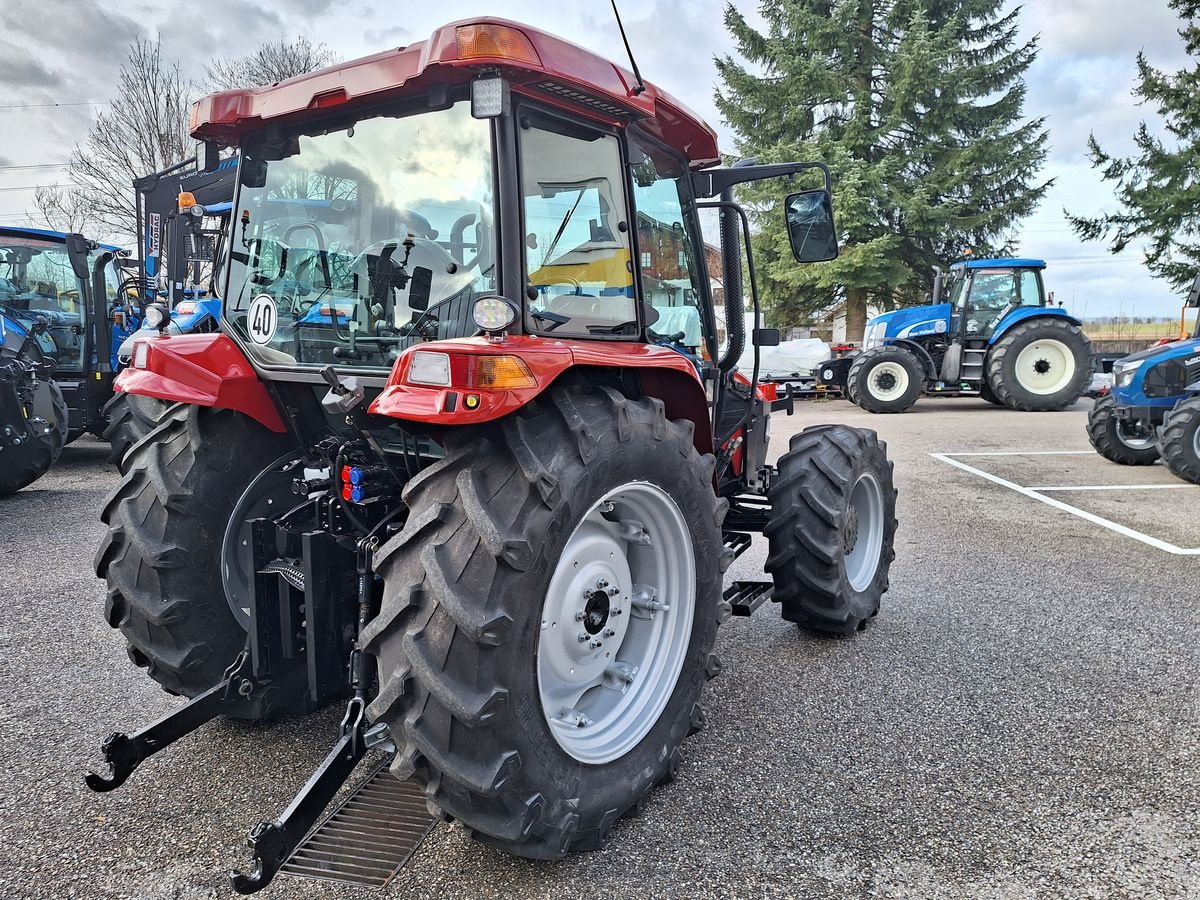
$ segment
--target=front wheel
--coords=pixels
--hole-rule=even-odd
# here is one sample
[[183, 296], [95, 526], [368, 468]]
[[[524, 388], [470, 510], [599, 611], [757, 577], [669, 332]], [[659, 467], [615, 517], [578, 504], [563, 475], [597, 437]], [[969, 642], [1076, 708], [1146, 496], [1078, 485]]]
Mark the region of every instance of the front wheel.
[[1103, 457], [1115, 463], [1126, 465], [1150, 465], [1159, 459], [1159, 451], [1156, 445], [1153, 429], [1147, 426], [1144, 431], [1139, 431], [1135, 424], [1126, 422], [1117, 416], [1117, 401], [1110, 393], [1098, 398], [1089, 414], [1087, 427], [1089, 440], [1096, 451]]
[[1183, 480], [1200, 485], [1200, 396], [1192, 396], [1179, 401], [1167, 415], [1158, 437], [1158, 448], [1164, 462], [1173, 473]]
[[781, 603], [782, 617], [813, 631], [842, 634], [864, 628], [868, 620], [877, 614], [883, 593], [888, 590], [890, 565], [894, 558], [896, 488], [893, 484], [893, 466], [874, 431], [835, 425], [810, 427], [792, 438], [789, 451], [779, 459], [777, 474], [768, 490], [771, 511], [765, 534], [768, 540], [768, 556], [765, 567], [774, 580], [774, 599]]
[[985, 366], [987, 384], [996, 398], [1007, 407], [1023, 411], [1051, 411], [1064, 409], [1077, 401], [1087, 388], [1091, 377], [1091, 344], [1077, 326], [1060, 316], [1041, 316], [1012, 326], [989, 351]]
[[652, 787], [676, 773], [682, 740], [703, 722], [698, 700], [707, 674], [717, 671], [712, 653], [720, 598], [721, 512], [711, 484], [714, 461], [695, 450], [690, 423], [668, 421], [658, 399], [629, 399], [608, 388], [589, 395], [561, 388], [496, 425], [452, 433], [445, 458], [421, 473], [404, 490], [410, 512], [406, 527], [376, 554], [375, 567], [385, 584], [381, 611], [363, 632], [364, 646], [377, 658], [380, 690], [369, 711], [372, 720], [388, 723], [399, 749], [391, 771], [423, 780], [431, 805], [464, 823], [477, 838], [521, 856], [546, 859], [601, 846], [618, 818], [639, 806]]
[[898, 413], [906, 411], [914, 405], [924, 388], [925, 375], [922, 363], [913, 353], [901, 346], [888, 345], [863, 351], [855, 359], [846, 377], [852, 399], [862, 408], [873, 413]]

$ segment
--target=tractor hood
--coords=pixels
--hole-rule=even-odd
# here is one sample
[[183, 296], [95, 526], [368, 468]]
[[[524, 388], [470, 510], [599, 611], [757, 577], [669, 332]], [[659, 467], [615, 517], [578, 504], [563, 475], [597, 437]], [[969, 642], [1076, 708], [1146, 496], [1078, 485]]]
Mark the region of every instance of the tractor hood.
[[881, 343], [885, 340], [901, 339], [948, 332], [953, 307], [948, 303], [916, 307], [909, 307], [882, 314], [869, 320], [864, 337], [864, 350]]
[[1146, 360], [1153, 357], [1176, 355], [1181, 352], [1192, 351], [1200, 351], [1200, 339], [1190, 339], [1177, 340], [1167, 344], [1152, 347], [1133, 353], [1118, 360], [1115, 365], [1124, 366], [1132, 363]]

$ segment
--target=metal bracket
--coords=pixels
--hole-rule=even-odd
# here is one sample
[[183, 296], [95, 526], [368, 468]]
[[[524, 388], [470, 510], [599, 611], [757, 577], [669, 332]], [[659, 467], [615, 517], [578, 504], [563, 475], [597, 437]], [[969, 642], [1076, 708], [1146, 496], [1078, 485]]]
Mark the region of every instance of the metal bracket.
[[295, 849], [316, 823], [319, 817], [366, 752], [366, 742], [363, 730], [365, 709], [361, 698], [353, 698], [348, 704], [342, 723], [341, 735], [326, 757], [277, 820], [261, 822], [250, 831], [247, 842], [254, 855], [252, 868], [249, 873], [234, 871], [228, 873], [234, 889], [240, 894], [250, 894], [267, 887]]
[[244, 699], [252, 694], [256, 684], [249, 674], [250, 658], [248, 651], [243, 650], [226, 671], [222, 681], [172, 712], [132, 735], [116, 732], [107, 737], [101, 748], [112, 775], [104, 776], [90, 771], [84, 776], [88, 787], [97, 792], [108, 792], [122, 785], [142, 761], [190, 733], [216, 716], [227, 703]]

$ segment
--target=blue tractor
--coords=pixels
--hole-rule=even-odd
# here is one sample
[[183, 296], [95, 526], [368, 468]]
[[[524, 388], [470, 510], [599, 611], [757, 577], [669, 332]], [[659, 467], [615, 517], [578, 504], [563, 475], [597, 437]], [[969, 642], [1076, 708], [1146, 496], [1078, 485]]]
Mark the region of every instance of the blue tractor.
[[[1177, 476], [1200, 485], [1200, 324], [1198, 320], [1190, 338], [1169, 342], [1124, 357], [1113, 364], [1113, 387], [1109, 393], [1097, 399], [1088, 419], [1088, 434], [1093, 447], [1106, 459], [1124, 465], [1149, 465], [1161, 459]], [[1189, 294], [1186, 306], [1200, 308], [1200, 277], [1196, 277]]]
[[64, 395], [68, 410], [67, 444], [86, 433], [101, 434], [106, 422], [102, 407], [112, 395], [112, 384], [116, 369], [116, 349], [138, 323], [136, 319], [113, 318], [112, 310], [120, 304], [118, 263], [123, 253], [118, 247], [99, 244], [78, 234], [26, 228], [0, 227], [0, 306], [11, 321], [30, 334], [36, 330], [51, 368], [50, 375]]
[[949, 396], [978, 396], [995, 404], [1026, 411], [1060, 410], [1076, 402], [1088, 386], [1092, 370], [1091, 347], [1078, 319], [1048, 302], [1041, 277], [1046, 263], [1037, 259], [978, 259], [952, 264], [947, 280], [937, 269], [932, 305], [904, 308], [875, 317], [867, 323], [862, 352], [851, 362], [846, 381], [846, 395], [864, 409], [874, 413], [898, 413], [910, 409], [922, 394]]

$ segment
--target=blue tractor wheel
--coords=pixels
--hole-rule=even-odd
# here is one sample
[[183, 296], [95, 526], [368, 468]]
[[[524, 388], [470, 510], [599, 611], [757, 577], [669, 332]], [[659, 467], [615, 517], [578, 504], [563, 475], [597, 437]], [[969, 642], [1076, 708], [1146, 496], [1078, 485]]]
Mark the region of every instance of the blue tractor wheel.
[[1200, 396], [1189, 396], [1179, 401], [1167, 415], [1159, 432], [1158, 444], [1163, 461], [1175, 475], [1186, 481], [1200, 485]]
[[1110, 393], [1098, 398], [1089, 414], [1087, 429], [1090, 443], [1102, 457], [1116, 463], [1124, 465], [1150, 465], [1159, 459], [1159, 454], [1152, 428], [1148, 427], [1142, 430], [1134, 423], [1123, 420], [1117, 416], [1117, 401]]
[[925, 386], [926, 376], [923, 364], [913, 353], [901, 346], [887, 345], [863, 351], [856, 357], [847, 375], [848, 394], [863, 409], [873, 413], [898, 413], [907, 411], [915, 404]]
[[995, 397], [1006, 407], [1024, 411], [1053, 411], [1063, 409], [1075, 403], [1084, 392], [1090, 380], [1092, 370], [1090, 342], [1077, 325], [1063, 317], [1046, 315], [1020, 322], [1006, 331], [989, 352], [985, 366], [987, 383]]

